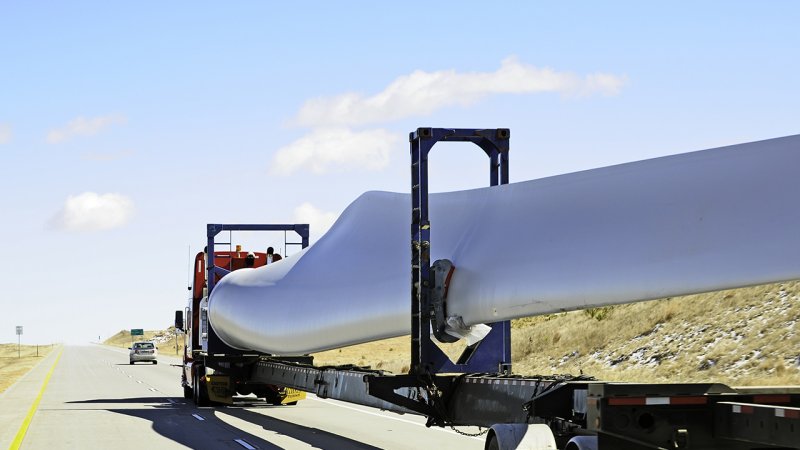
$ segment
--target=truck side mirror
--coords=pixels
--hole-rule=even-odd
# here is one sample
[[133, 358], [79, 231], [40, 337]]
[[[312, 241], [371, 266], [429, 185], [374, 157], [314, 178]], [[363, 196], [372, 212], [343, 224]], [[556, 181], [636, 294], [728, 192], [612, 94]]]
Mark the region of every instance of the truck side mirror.
[[175, 328], [179, 330], [184, 331], [184, 322], [183, 311], [179, 310], [175, 312]]

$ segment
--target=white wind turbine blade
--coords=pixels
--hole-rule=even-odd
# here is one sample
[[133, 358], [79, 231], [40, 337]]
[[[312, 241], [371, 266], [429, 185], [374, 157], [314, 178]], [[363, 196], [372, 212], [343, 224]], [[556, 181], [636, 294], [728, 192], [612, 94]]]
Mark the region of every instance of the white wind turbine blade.
[[[457, 266], [449, 289], [448, 314], [461, 316], [467, 325], [611, 304], [623, 303], [800, 278], [800, 240], [798, 236], [800, 185], [800, 136], [791, 136], [608, 167], [495, 187], [430, 195], [432, 260], [447, 258]], [[410, 195], [368, 191], [351, 204], [327, 234], [305, 251], [269, 267], [235, 272], [225, 277], [212, 292], [209, 314], [212, 325], [223, 340], [233, 347], [277, 354], [308, 353], [410, 333]]]

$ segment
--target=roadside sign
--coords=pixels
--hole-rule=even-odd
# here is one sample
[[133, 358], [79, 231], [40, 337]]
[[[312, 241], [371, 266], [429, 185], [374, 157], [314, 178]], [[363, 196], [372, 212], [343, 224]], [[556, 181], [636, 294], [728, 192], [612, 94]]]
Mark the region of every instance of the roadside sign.
[[18, 358], [20, 358], [20, 337], [23, 333], [23, 326], [16, 326], [16, 334], [18, 337]]
[[131, 329], [131, 336], [143, 336], [144, 334], [143, 329]]

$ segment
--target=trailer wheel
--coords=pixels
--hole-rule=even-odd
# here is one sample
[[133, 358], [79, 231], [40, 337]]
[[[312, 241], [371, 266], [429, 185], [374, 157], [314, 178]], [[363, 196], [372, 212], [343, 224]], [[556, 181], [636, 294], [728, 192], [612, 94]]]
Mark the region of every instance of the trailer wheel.
[[267, 388], [262, 392], [257, 393], [257, 396], [262, 397], [262, 394], [266, 402], [274, 406], [281, 406], [282, 399], [278, 393], [271, 389]]
[[202, 366], [193, 372], [193, 399], [196, 406], [200, 407], [209, 406], [210, 403], [208, 397], [208, 395], [205, 384], [203, 381], [204, 376], [200, 373], [204, 371]]
[[565, 450], [598, 450], [598, 441], [596, 436], [576, 436], [571, 439], [566, 445]]
[[487, 437], [487, 441], [486, 441], [484, 449], [487, 450], [499, 450], [499, 444], [497, 436], [493, 431], [490, 431], [489, 437], [488, 435]]
[[506, 424], [496, 424], [491, 427], [486, 437], [485, 450], [535, 449], [549, 449], [556, 450], [557, 447], [554, 436], [548, 425], [544, 424], [510, 423]]

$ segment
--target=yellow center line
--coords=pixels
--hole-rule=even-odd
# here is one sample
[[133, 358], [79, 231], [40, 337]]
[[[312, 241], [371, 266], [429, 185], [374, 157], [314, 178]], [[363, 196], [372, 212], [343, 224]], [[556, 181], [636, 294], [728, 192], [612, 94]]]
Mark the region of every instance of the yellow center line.
[[26, 434], [28, 428], [37, 409], [48, 383], [63, 352], [63, 347], [59, 352], [54, 363], [45, 377], [43, 384], [36, 398], [28, 412], [9, 449], [10, 450], [18, 450], [20, 447]]

